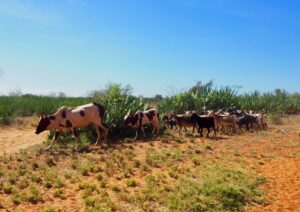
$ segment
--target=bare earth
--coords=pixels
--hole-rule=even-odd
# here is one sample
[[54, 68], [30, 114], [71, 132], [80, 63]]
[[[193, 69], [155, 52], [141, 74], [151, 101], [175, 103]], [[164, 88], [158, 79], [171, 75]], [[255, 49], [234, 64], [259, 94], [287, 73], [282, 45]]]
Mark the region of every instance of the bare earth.
[[46, 139], [47, 133], [43, 133], [39, 135], [34, 134], [34, 129], [31, 127], [24, 127], [26, 128], [18, 127], [7, 128], [9, 127], [2, 128], [4, 127], [0, 128], [0, 155], [5, 154], [16, 152], [20, 150], [21, 149], [27, 148], [34, 145], [39, 144]]
[[[269, 202], [267, 205], [253, 205], [248, 211], [300, 211], [300, 116], [287, 117], [285, 124], [279, 125], [272, 125], [268, 131], [247, 133], [241, 135], [229, 136], [222, 136], [224, 139], [215, 140], [207, 139], [196, 141], [201, 145], [204, 143], [209, 144], [214, 150], [212, 155], [204, 155], [204, 157], [209, 158], [214, 161], [223, 161], [225, 157], [218, 157], [218, 155], [222, 155], [232, 159], [233, 161], [237, 160], [242, 161], [245, 167], [254, 171], [266, 177], [267, 181], [262, 188], [266, 191], [266, 195]], [[47, 134], [35, 135], [33, 126], [27, 126], [23, 127], [0, 127], [0, 154], [17, 152], [18, 150], [29, 147], [36, 144], [40, 144], [46, 138]], [[141, 158], [145, 151], [140, 151], [137, 156]], [[160, 142], [153, 142], [154, 146], [159, 148]], [[147, 148], [150, 142], [139, 144]], [[182, 148], [187, 144], [182, 144], [180, 148]]]

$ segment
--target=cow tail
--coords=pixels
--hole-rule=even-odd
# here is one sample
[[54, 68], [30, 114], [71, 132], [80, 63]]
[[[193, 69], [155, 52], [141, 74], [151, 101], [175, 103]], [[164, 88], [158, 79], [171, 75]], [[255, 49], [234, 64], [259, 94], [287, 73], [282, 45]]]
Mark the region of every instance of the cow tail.
[[101, 105], [97, 103], [93, 102], [93, 103], [98, 109], [100, 119], [103, 125], [107, 128], [108, 128], [108, 125], [105, 124], [104, 121], [105, 108]]

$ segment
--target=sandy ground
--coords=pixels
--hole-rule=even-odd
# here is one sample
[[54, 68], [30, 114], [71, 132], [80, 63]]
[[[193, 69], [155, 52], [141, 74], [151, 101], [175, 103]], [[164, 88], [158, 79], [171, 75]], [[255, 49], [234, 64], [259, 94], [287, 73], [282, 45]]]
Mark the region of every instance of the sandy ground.
[[[224, 139], [214, 140], [204, 140], [212, 146], [214, 150], [212, 155], [208, 157], [215, 161], [221, 160], [225, 159], [216, 156], [220, 155], [225, 155], [234, 159], [243, 161], [244, 166], [266, 177], [267, 181], [262, 187], [266, 194], [268, 200], [268, 204], [264, 206], [259, 205], [255, 205], [249, 208], [249, 211], [300, 211], [300, 116], [287, 117], [285, 124], [279, 125], [272, 125], [268, 131], [249, 133], [233, 136], [223, 136]], [[41, 143], [47, 137], [47, 132], [40, 135], [34, 135], [34, 128], [31, 124], [27, 126], [21, 127], [14, 126], [12, 127], [0, 127], [0, 155], [6, 153], [6, 154], [16, 152], [21, 149], [30, 147], [30, 146]], [[140, 156], [144, 153], [140, 152]], [[148, 145], [146, 142], [144, 145]]]
[[0, 128], [0, 155], [2, 154], [6, 154], [16, 152], [20, 150], [21, 149], [27, 148], [34, 145], [41, 143], [46, 139], [47, 135], [47, 133], [43, 133], [39, 135], [34, 134], [34, 129], [31, 127], [27, 127], [23, 128], [19, 127], [14, 127], [10, 128], [4, 127], [6, 128], [1, 127], [3, 128]]

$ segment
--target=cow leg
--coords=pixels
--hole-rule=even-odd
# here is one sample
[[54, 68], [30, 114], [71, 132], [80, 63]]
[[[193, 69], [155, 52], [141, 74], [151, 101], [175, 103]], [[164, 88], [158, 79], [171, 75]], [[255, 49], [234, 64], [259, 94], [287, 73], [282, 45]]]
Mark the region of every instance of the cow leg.
[[[100, 122], [99, 126], [104, 132], [104, 142], [107, 144], [108, 143], [107, 140], [109, 129], [107, 125], [106, 125], [102, 122]], [[100, 142], [100, 137], [98, 134], [99, 140]]]
[[216, 135], [216, 130], [215, 126], [213, 126], [214, 136], [214, 137], [218, 137]]
[[200, 135], [200, 125], [198, 123], [198, 129], [197, 131]]
[[71, 133], [72, 131], [73, 137], [74, 137], [76, 141], [75, 148], [73, 149], [77, 149], [78, 145], [78, 143], [80, 139], [77, 133], [75, 128], [71, 128]]
[[156, 124], [154, 121], [153, 126], [152, 134], [155, 134], [157, 127], [157, 122]]
[[159, 123], [157, 123], [159, 122], [155, 123], [155, 130], [154, 128], [153, 135], [156, 128], [156, 133], [158, 137], [159, 135]]
[[96, 126], [97, 132], [97, 139], [94, 145], [98, 145], [100, 141], [101, 135], [101, 128], [98, 126]]
[[210, 132], [210, 128], [208, 126], [207, 130], [207, 134], [206, 137], [208, 138]]
[[55, 132], [55, 133], [50, 144], [49, 145], [46, 149], [47, 150], [49, 150], [51, 147], [54, 141], [56, 141], [59, 136], [60, 132], [56, 131]]
[[203, 128], [201, 126], [200, 131], [200, 137], [203, 137]]
[[[182, 126], [179, 126], [178, 130], [178, 134], [181, 135], [181, 132]], [[185, 127], [185, 129], [186, 129], [186, 128]]]
[[141, 130], [143, 134], [144, 140], [146, 138], [145, 131], [144, 132], [144, 128], [145, 127], [141, 126]]
[[250, 128], [248, 122], [246, 125], [246, 131], [248, 131], [249, 133]]
[[187, 128], [185, 127], [184, 126], [185, 132], [187, 132]]
[[260, 131], [261, 129], [261, 125], [258, 123], [256, 123], [257, 126]]
[[138, 132], [140, 128], [137, 128], [136, 133], [135, 140], [138, 140]]
[[194, 134], [195, 126], [194, 124], [193, 127], [192, 133]]

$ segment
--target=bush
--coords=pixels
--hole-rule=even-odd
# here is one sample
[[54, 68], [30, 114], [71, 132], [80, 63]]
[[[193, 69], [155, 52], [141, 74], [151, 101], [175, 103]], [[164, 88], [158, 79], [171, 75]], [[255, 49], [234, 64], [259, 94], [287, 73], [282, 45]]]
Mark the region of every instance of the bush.
[[3, 190], [5, 194], [11, 194], [13, 192], [14, 188], [11, 184], [7, 183], [4, 183], [3, 186]]
[[27, 201], [33, 203], [31, 204], [35, 204], [41, 201], [42, 201], [42, 197], [40, 192], [37, 187], [33, 186], [31, 186], [30, 189], [29, 193], [27, 197]]
[[129, 187], [136, 187], [137, 185], [137, 183], [135, 179], [131, 178], [126, 181], [126, 185]]

